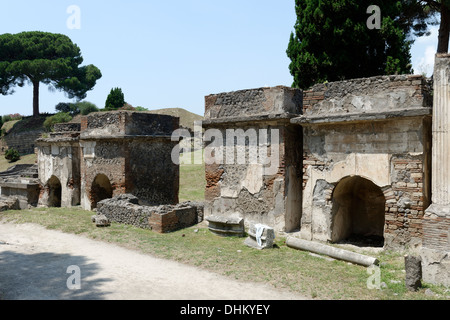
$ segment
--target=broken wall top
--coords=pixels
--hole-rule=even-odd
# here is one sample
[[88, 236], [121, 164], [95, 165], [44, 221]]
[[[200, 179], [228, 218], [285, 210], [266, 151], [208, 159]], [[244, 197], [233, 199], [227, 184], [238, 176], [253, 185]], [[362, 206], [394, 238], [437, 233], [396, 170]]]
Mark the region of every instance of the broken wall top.
[[70, 143], [77, 142], [80, 134], [80, 123], [74, 122], [69, 122], [67, 123], [59, 123], [54, 125], [53, 130], [47, 137], [41, 137], [35, 141], [40, 145], [51, 144], [62, 143], [62, 144], [66, 143]]
[[143, 112], [121, 111], [113, 111], [109, 112], [95, 112], [81, 118], [81, 139], [98, 138], [105, 138], [131, 136], [149, 136], [170, 137], [175, 129], [179, 129], [179, 118], [167, 115], [162, 115]]
[[65, 123], [59, 123], [54, 125], [54, 127], [53, 131], [56, 132], [79, 132], [81, 129], [81, 124], [78, 122], [69, 122]]
[[220, 123], [277, 119], [288, 119], [300, 115], [302, 111], [302, 90], [279, 86], [277, 87], [268, 87], [215, 94], [209, 95], [205, 97], [205, 117], [204, 124]]
[[392, 75], [348, 80], [329, 83], [319, 84], [304, 92], [303, 107], [303, 115], [290, 122], [303, 124], [314, 123], [377, 120], [392, 118], [427, 115], [431, 115], [432, 105], [431, 84], [425, 77], [418, 75]]

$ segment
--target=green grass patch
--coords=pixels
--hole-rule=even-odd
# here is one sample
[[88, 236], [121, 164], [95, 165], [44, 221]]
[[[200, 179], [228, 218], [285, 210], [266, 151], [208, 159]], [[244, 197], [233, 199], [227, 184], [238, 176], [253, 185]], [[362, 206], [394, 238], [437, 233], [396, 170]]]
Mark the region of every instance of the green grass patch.
[[[97, 228], [91, 220], [93, 213], [77, 208], [39, 208], [28, 210], [0, 212], [0, 220], [13, 223], [35, 223], [50, 229], [83, 236], [92, 239], [117, 245], [161, 258], [173, 260], [217, 273], [237, 280], [263, 283], [271, 285], [275, 288], [287, 289], [312, 298], [321, 299], [345, 300], [402, 299], [410, 300], [433, 299], [450, 299], [450, 292], [441, 286], [433, 286], [425, 283], [423, 288], [413, 294], [405, 289], [404, 257], [402, 253], [384, 252], [375, 255], [380, 261], [381, 289], [368, 289], [367, 283], [371, 275], [367, 268], [337, 260], [329, 261], [306, 252], [288, 248], [283, 237], [277, 237], [275, 249], [261, 251], [244, 246], [244, 238], [231, 237], [223, 238], [212, 234], [203, 224], [168, 234], [161, 234], [127, 225], [114, 223], [109, 228]], [[204, 164], [182, 164], [180, 168], [180, 201], [203, 201], [206, 182]], [[35, 163], [35, 155], [23, 156], [19, 163]], [[10, 166], [4, 159], [0, 159], [0, 172], [5, 170]], [[438, 295], [430, 297], [424, 294], [428, 287]]]
[[[316, 299], [359, 299], [450, 299], [450, 293], [445, 291], [444, 287], [426, 285], [416, 293], [407, 292], [404, 285], [403, 254], [382, 253], [377, 256], [381, 262], [381, 281], [385, 283], [383, 290], [367, 289], [367, 281], [370, 275], [366, 268], [341, 261], [329, 261], [286, 246], [284, 238], [278, 237], [274, 249], [260, 251], [244, 246], [244, 238], [233, 237], [224, 238], [214, 235], [202, 224], [172, 233], [161, 234], [127, 225], [114, 223], [108, 228], [97, 228], [91, 220], [92, 213], [78, 208], [41, 208], [29, 210], [0, 212], [1, 221], [16, 223], [37, 223], [49, 229], [80, 235], [96, 240], [115, 244], [150, 255], [183, 263], [218, 273], [233, 279], [270, 284], [275, 288], [287, 289]], [[433, 297], [425, 296], [425, 288], [430, 288], [440, 296]]]
[[2, 125], [2, 128], [6, 134], [7, 133], [14, 127], [14, 125], [20, 121], [22, 120], [11, 120], [6, 122]]
[[[191, 153], [183, 154], [180, 160], [185, 159], [187, 164], [180, 164], [180, 183], [179, 200], [180, 202], [189, 201], [204, 201], [204, 194], [206, 186], [205, 169], [205, 165], [203, 161], [202, 151], [196, 151], [195, 153]], [[195, 164], [196, 162], [194, 156], [195, 158], [201, 160], [202, 164]]]
[[33, 164], [37, 161], [37, 156], [35, 154], [31, 154], [27, 155], [21, 155], [21, 159], [15, 162], [11, 162], [5, 159], [5, 156], [3, 155], [0, 156], [0, 172], [6, 171], [9, 168], [15, 165], [20, 164]]

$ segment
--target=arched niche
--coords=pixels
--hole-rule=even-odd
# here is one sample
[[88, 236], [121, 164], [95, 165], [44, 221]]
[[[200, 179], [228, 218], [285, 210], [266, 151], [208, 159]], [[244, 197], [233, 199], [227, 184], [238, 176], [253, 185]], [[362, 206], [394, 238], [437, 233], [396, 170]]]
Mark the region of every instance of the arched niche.
[[331, 239], [333, 243], [342, 242], [350, 242], [363, 245], [379, 246], [383, 246], [384, 242], [385, 210], [385, 206], [386, 202], [384, 194], [381, 188], [371, 181], [365, 178], [358, 176], [350, 176], [342, 179], [336, 186], [333, 192], [332, 199], [332, 228]]

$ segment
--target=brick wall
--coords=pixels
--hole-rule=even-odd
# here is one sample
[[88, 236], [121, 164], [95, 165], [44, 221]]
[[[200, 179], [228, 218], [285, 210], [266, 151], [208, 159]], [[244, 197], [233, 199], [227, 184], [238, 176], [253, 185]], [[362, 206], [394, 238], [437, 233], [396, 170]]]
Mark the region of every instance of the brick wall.
[[197, 211], [196, 207], [189, 207], [187, 208], [174, 208], [165, 212], [161, 212], [157, 209], [151, 212], [148, 221], [150, 228], [154, 231], [160, 233], [166, 233], [171, 232], [189, 227], [194, 225], [198, 222]]
[[[385, 212], [385, 235], [391, 235], [397, 245], [406, 245], [414, 238], [417, 240], [429, 238], [430, 243], [438, 245], [445, 245], [447, 240], [450, 221], [440, 218], [433, 219], [429, 218], [425, 221], [424, 216], [425, 209], [429, 206], [429, 200], [425, 186], [427, 178], [424, 169], [424, 161], [423, 157], [408, 157], [393, 157], [391, 161], [392, 175], [395, 180], [392, 185], [383, 188], [386, 201]], [[311, 167], [319, 171], [327, 170], [327, 163], [318, 159], [306, 149], [303, 153], [303, 191], [309, 179], [308, 170]], [[324, 196], [323, 200], [332, 205], [332, 188]], [[426, 233], [424, 230], [426, 222]]]
[[423, 232], [424, 238], [423, 242], [424, 246], [430, 249], [434, 249], [448, 251], [450, 250], [450, 218], [443, 216], [439, 216], [432, 214], [426, 214], [423, 220]]
[[424, 177], [423, 160], [419, 158], [396, 158], [392, 159], [393, 176], [398, 178], [393, 182], [392, 189], [392, 195], [386, 201], [386, 233], [395, 234], [402, 230], [407, 230], [410, 237], [423, 238], [423, 229], [422, 222], [425, 210], [429, 205], [424, 188]]
[[106, 216], [110, 221], [136, 226], [135, 227], [152, 230], [159, 233], [167, 233], [192, 226], [202, 221], [203, 217], [203, 204], [192, 202], [185, 202], [175, 205], [149, 206], [143, 205], [139, 205], [139, 199], [131, 194], [123, 194], [110, 199], [106, 199], [98, 203], [97, 214]]

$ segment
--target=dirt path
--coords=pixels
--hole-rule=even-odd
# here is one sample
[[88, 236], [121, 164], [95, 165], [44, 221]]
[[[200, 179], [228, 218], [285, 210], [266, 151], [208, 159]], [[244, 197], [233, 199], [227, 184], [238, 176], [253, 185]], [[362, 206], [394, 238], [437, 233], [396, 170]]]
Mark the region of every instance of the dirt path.
[[[302, 300], [304, 297], [263, 285], [234, 281], [213, 273], [171, 261], [164, 260], [145, 255], [113, 245], [92, 240], [82, 237], [49, 230], [35, 224], [18, 225], [0, 223], [0, 299], [11, 300], [55, 300], [70, 299], [141, 300]], [[79, 273], [67, 269], [71, 266], [79, 267], [80, 290], [72, 290], [68, 289], [68, 278], [75, 278]], [[69, 282], [69, 286], [76, 284], [75, 280]]]

